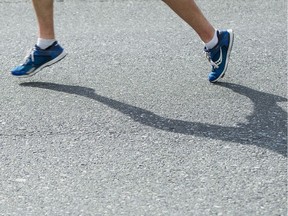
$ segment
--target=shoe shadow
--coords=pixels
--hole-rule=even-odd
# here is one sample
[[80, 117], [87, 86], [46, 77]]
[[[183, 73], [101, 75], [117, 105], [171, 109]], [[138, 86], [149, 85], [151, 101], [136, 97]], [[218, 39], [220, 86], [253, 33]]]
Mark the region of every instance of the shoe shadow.
[[130, 117], [135, 121], [147, 126], [170, 132], [185, 134], [230, 142], [239, 143], [245, 145], [255, 145], [255, 146], [268, 149], [287, 157], [287, 113], [281, 107], [277, 105], [277, 102], [287, 101], [286, 98], [271, 94], [262, 92], [240, 85], [228, 83], [217, 83], [218, 86], [232, 90], [236, 93], [247, 97], [253, 102], [254, 110], [252, 114], [247, 116], [248, 124], [240, 124], [234, 127], [223, 126], [196, 122], [191, 122], [166, 118], [160, 116], [150, 111], [99, 95], [93, 89], [85, 87], [42, 82], [26, 82], [19, 85], [26, 87], [30, 87], [46, 89], [85, 97], [97, 101]]

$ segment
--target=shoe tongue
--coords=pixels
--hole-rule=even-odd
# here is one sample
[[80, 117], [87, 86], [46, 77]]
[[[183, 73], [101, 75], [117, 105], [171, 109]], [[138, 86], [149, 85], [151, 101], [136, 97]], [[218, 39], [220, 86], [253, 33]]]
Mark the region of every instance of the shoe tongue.
[[209, 49], [205, 46], [204, 45], [204, 50], [205, 52], [209, 52]]
[[35, 48], [38, 50], [47, 50], [56, 45], [57, 43], [57, 41], [54, 41], [51, 45], [46, 48], [42, 49], [41, 47], [36, 44], [35, 43]]
[[57, 43], [57, 41], [54, 41], [51, 45], [46, 48], [45, 50], [47, 50], [56, 45]]
[[36, 43], [35, 45], [35, 49], [38, 50], [44, 50], [42, 49], [41, 49]]

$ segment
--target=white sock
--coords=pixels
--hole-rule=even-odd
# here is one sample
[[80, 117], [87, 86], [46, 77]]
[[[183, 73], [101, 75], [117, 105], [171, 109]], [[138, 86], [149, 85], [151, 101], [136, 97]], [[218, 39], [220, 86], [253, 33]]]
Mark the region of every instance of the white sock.
[[37, 46], [41, 48], [41, 49], [45, 49], [52, 45], [56, 40], [54, 39], [48, 39], [38, 38], [37, 42]]
[[218, 41], [217, 31], [216, 29], [213, 37], [212, 40], [205, 44], [205, 45], [207, 49], [211, 49], [217, 45]]

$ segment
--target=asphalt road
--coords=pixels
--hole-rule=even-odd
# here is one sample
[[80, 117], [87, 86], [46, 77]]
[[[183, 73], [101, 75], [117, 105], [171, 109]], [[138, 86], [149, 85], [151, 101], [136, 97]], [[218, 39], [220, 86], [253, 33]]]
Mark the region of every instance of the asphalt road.
[[148, 216], [165, 215], [182, 216], [193, 215], [287, 215], [287, 10], [287, 3], [283, 0], [262, 1], [234, 0], [199, 0], [199, 5], [216, 28], [233, 28], [235, 32], [235, 42], [228, 71], [221, 83], [215, 85], [208, 82], [207, 77], [210, 67], [203, 54], [203, 46], [196, 34], [161, 1], [153, 0], [118, 1], [106, 0], [56, 1], [55, 6], [55, 17], [57, 38], [69, 54], [63, 61], [28, 79], [16, 79], [10, 75], [10, 69], [20, 63], [28, 50], [34, 45], [37, 37], [36, 23], [30, 1], [12, 0], [0, 0], [0, 53], [1, 57], [0, 72], [0, 215], [102, 215]]

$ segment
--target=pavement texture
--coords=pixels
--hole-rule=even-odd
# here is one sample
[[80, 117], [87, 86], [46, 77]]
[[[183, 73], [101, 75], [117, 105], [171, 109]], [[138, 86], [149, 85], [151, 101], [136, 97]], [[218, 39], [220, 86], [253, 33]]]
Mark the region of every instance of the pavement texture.
[[232, 28], [235, 32], [235, 41], [228, 72], [220, 84], [210, 84], [207, 79], [210, 66], [204, 56], [202, 43], [194, 31], [170, 10], [163, 2], [155, 0], [116, 1], [108, 0], [55, 1], [55, 23], [57, 38], [69, 54], [63, 61], [27, 79], [18, 79], [10, 75], [10, 69], [22, 62], [26, 52], [33, 46], [37, 38], [37, 28], [31, 2], [22, 0], [0, 0], [0, 53], [1, 57], [0, 80], [1, 101], [0, 112], [0, 215], [115, 215], [136, 216], [177, 215], [181, 216], [194, 215], [287, 215], [287, 2], [283, 0], [262, 1], [234, 0], [204, 0], [198, 2], [204, 13], [216, 28]]

